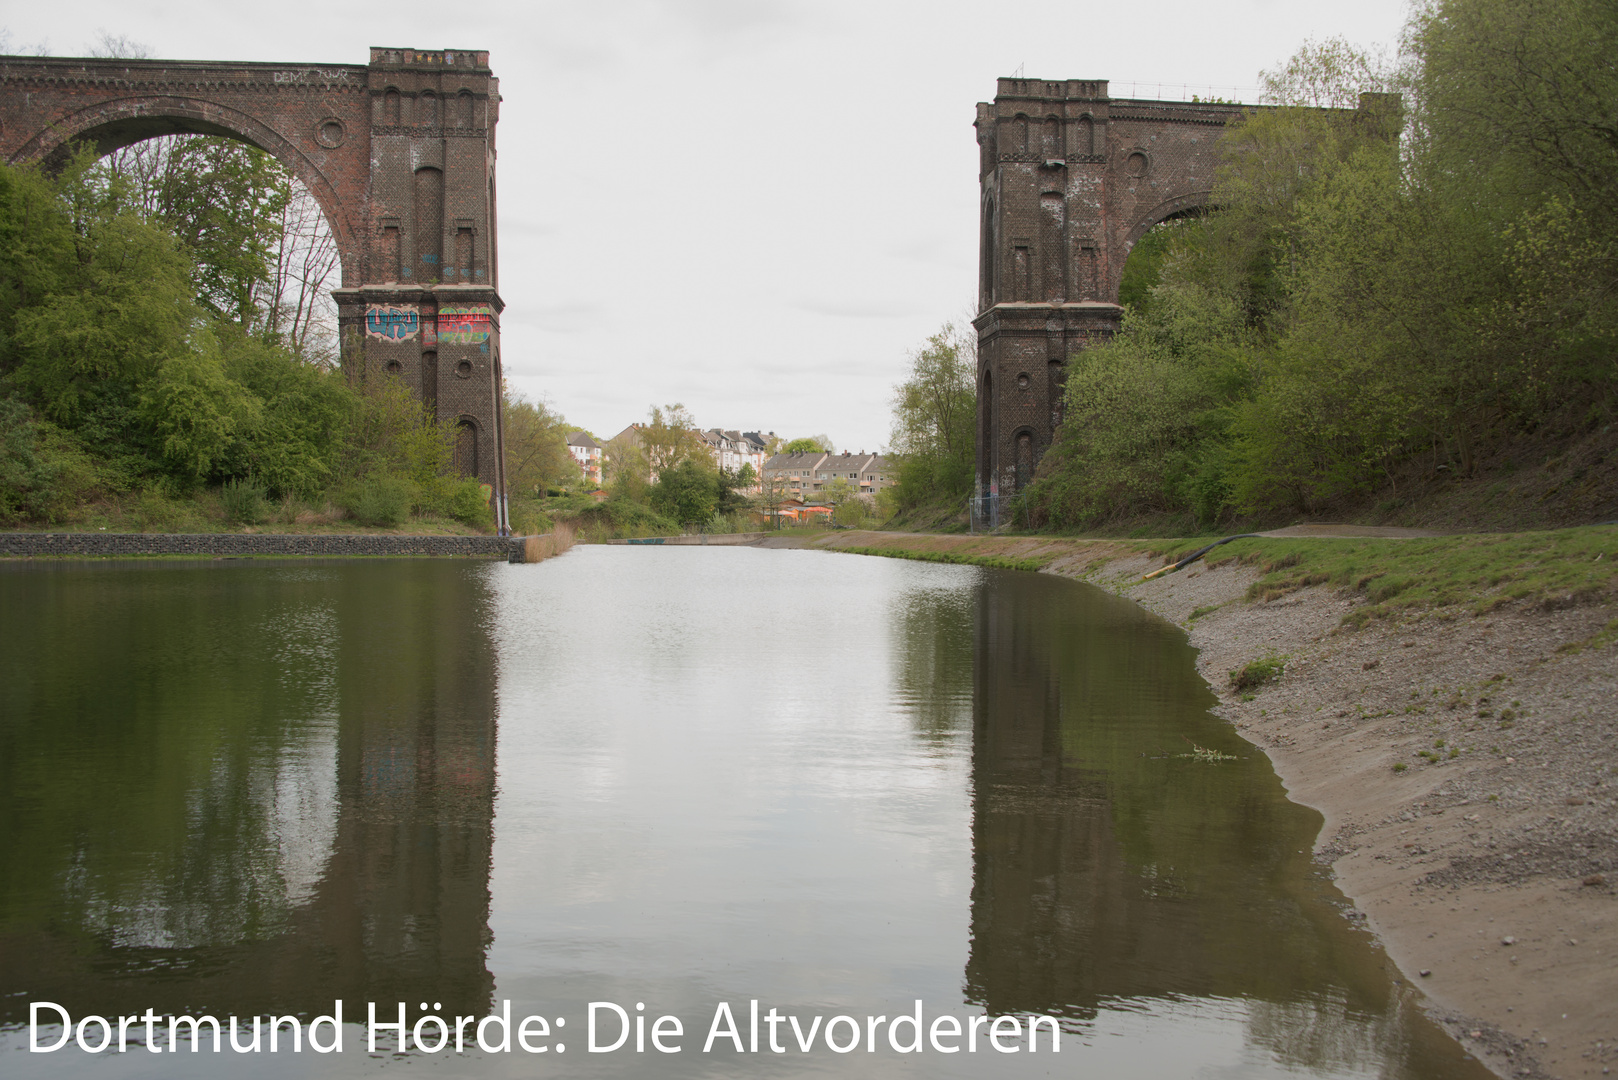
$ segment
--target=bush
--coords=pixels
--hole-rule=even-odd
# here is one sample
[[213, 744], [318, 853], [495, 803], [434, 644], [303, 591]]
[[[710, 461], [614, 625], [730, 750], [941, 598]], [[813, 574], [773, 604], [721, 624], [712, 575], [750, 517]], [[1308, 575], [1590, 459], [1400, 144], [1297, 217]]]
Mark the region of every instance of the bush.
[[367, 478], [351, 485], [342, 492], [339, 502], [358, 523], [375, 526], [397, 526], [405, 520], [411, 506], [413, 493], [408, 482], [398, 477], [384, 474]]
[[233, 480], [222, 485], [221, 495], [227, 517], [232, 521], [245, 525], [255, 525], [265, 520], [267, 513], [266, 493], [264, 489], [251, 481]]
[[483, 492], [481, 483], [473, 478], [451, 483], [446, 504], [448, 513], [455, 520], [474, 527], [489, 528], [493, 526], [493, 515], [488, 501]]
[[12, 399], [0, 399], [0, 522], [9, 522], [40, 515], [51, 500], [55, 471], [38, 453], [38, 430], [27, 405]]

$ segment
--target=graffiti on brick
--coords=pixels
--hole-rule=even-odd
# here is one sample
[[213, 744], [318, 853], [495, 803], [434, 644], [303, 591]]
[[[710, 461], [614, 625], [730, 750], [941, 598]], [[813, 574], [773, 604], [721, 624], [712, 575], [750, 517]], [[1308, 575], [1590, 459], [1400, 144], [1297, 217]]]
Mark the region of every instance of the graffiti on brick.
[[407, 305], [369, 306], [366, 315], [366, 332], [369, 337], [392, 341], [402, 341], [414, 338], [418, 332], [419, 320], [417, 308]]
[[475, 344], [487, 352], [487, 342], [493, 330], [493, 320], [490, 306], [485, 304], [447, 305], [440, 308], [437, 323], [437, 335], [440, 342], [448, 344]]

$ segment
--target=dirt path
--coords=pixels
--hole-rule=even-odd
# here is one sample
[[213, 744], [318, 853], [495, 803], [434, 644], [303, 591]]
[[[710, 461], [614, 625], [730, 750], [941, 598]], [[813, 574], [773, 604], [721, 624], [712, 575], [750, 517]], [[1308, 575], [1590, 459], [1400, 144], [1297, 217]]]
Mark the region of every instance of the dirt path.
[[[1048, 571], [1084, 579], [1129, 597], [1185, 628], [1199, 652], [1199, 669], [1221, 699], [1217, 711], [1270, 756], [1292, 798], [1325, 814], [1317, 851], [1406, 977], [1430, 996], [1436, 1016], [1502, 1076], [1596, 1077], [1618, 1070], [1618, 648], [1595, 637], [1618, 612], [1616, 599], [1560, 610], [1518, 605], [1488, 614], [1339, 632], [1339, 622], [1354, 602], [1320, 586], [1268, 603], [1242, 602], [1254, 571], [1234, 565], [1196, 567], [1142, 584], [1142, 574], [1161, 565], [1108, 542], [838, 532], [813, 547], [896, 547], [1020, 558], [1056, 555]], [[1231, 689], [1229, 673], [1265, 656], [1286, 657], [1281, 678], [1246, 694]], [[1434, 535], [1418, 530], [1357, 530], [1334, 535]]]

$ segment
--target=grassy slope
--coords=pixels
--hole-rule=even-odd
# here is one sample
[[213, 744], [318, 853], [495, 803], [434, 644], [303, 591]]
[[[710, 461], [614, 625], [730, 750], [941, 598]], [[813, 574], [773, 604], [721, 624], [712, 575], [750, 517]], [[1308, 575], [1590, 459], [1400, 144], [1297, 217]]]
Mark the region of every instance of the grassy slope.
[[[1255, 567], [1259, 575], [1248, 591], [1248, 601], [1269, 601], [1310, 586], [1323, 585], [1363, 598], [1344, 618], [1351, 629], [1376, 620], [1402, 620], [1434, 615], [1444, 619], [1481, 615], [1507, 605], [1539, 605], [1548, 609], [1587, 603], [1611, 603], [1618, 594], [1618, 526], [1589, 526], [1580, 528], [1510, 534], [1476, 534], [1418, 539], [1262, 538], [1236, 541], [1211, 553], [1210, 567], [1233, 562]], [[1094, 540], [1036, 537], [971, 537], [885, 533], [830, 536], [815, 545], [857, 553], [1038, 571], [1061, 559], [1085, 577], [1104, 572], [1108, 563], [1142, 555], [1169, 564], [1202, 546], [1202, 540], [1162, 541]], [[1618, 619], [1605, 630], [1588, 644], [1600, 645], [1618, 635]]]

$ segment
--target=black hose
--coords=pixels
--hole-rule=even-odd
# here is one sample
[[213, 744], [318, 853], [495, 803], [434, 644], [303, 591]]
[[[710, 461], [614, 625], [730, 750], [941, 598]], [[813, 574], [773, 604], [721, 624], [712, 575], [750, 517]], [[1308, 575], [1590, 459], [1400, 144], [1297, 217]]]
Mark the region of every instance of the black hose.
[[1173, 564], [1145, 576], [1145, 580], [1164, 574], [1174, 572], [1196, 561], [1214, 548], [1233, 541], [1246, 538], [1262, 538], [1262, 534], [1239, 534], [1224, 538], [1197, 550]]

